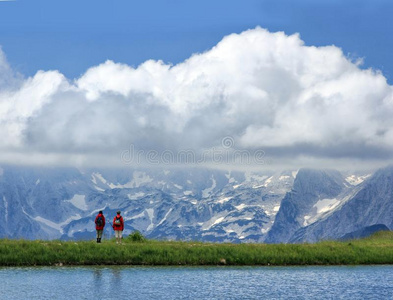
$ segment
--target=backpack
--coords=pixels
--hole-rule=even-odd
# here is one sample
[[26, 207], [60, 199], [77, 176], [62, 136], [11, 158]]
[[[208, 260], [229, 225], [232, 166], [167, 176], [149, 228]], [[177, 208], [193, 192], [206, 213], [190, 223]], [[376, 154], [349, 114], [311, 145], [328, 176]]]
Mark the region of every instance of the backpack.
[[103, 224], [103, 220], [102, 216], [99, 216], [96, 221], [96, 225], [99, 227], [101, 227]]
[[121, 221], [120, 217], [118, 218], [117, 216], [115, 221], [115, 223], [114, 221], [115, 226], [120, 226], [121, 225]]

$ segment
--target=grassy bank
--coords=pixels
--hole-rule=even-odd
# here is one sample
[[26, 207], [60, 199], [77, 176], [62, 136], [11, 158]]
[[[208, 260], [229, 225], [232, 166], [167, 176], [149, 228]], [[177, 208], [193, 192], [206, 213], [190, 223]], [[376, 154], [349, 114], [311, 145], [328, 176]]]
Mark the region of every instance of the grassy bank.
[[369, 238], [344, 242], [329, 241], [312, 244], [221, 244], [190, 242], [172, 242], [152, 241], [136, 242], [126, 238], [122, 245], [118, 245], [112, 240], [97, 244], [93, 241], [66, 242], [62, 241], [40, 241], [10, 240], [4, 239], [0, 240], [0, 266], [70, 265], [337, 265], [348, 264], [352, 265], [359, 264], [393, 264], [393, 232], [380, 232]]

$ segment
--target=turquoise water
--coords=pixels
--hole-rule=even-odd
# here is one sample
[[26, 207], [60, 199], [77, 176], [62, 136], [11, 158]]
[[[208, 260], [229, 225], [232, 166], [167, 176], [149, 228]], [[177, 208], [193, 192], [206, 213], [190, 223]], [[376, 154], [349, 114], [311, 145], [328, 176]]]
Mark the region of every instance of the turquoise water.
[[45, 267], [23, 268], [0, 268], [0, 299], [154, 299], [393, 299], [393, 266], [327, 266], [323, 267]]

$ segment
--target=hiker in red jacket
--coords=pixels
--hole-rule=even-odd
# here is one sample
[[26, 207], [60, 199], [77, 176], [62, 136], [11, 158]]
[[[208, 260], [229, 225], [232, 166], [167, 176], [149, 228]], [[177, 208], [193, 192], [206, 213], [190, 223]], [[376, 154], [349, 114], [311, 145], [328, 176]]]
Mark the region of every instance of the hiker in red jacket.
[[112, 225], [115, 232], [116, 242], [118, 244], [120, 243], [121, 245], [122, 233], [124, 229], [124, 222], [123, 217], [119, 214], [122, 212], [118, 211], [117, 210], [117, 214], [114, 218], [113, 221], [113, 225]]
[[97, 236], [97, 243], [101, 243], [102, 233], [103, 235], [103, 230], [105, 226], [105, 218], [102, 211], [99, 211], [99, 212], [95, 219], [96, 228]]

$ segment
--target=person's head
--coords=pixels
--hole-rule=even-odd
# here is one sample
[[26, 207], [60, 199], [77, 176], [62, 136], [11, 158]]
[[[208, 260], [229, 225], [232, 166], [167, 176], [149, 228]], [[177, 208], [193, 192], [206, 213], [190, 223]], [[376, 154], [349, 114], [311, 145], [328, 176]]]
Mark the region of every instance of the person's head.
[[100, 210], [99, 213], [100, 214], [104, 213]]
[[120, 209], [118, 212], [117, 210], [117, 214], [120, 215], [121, 213]]

